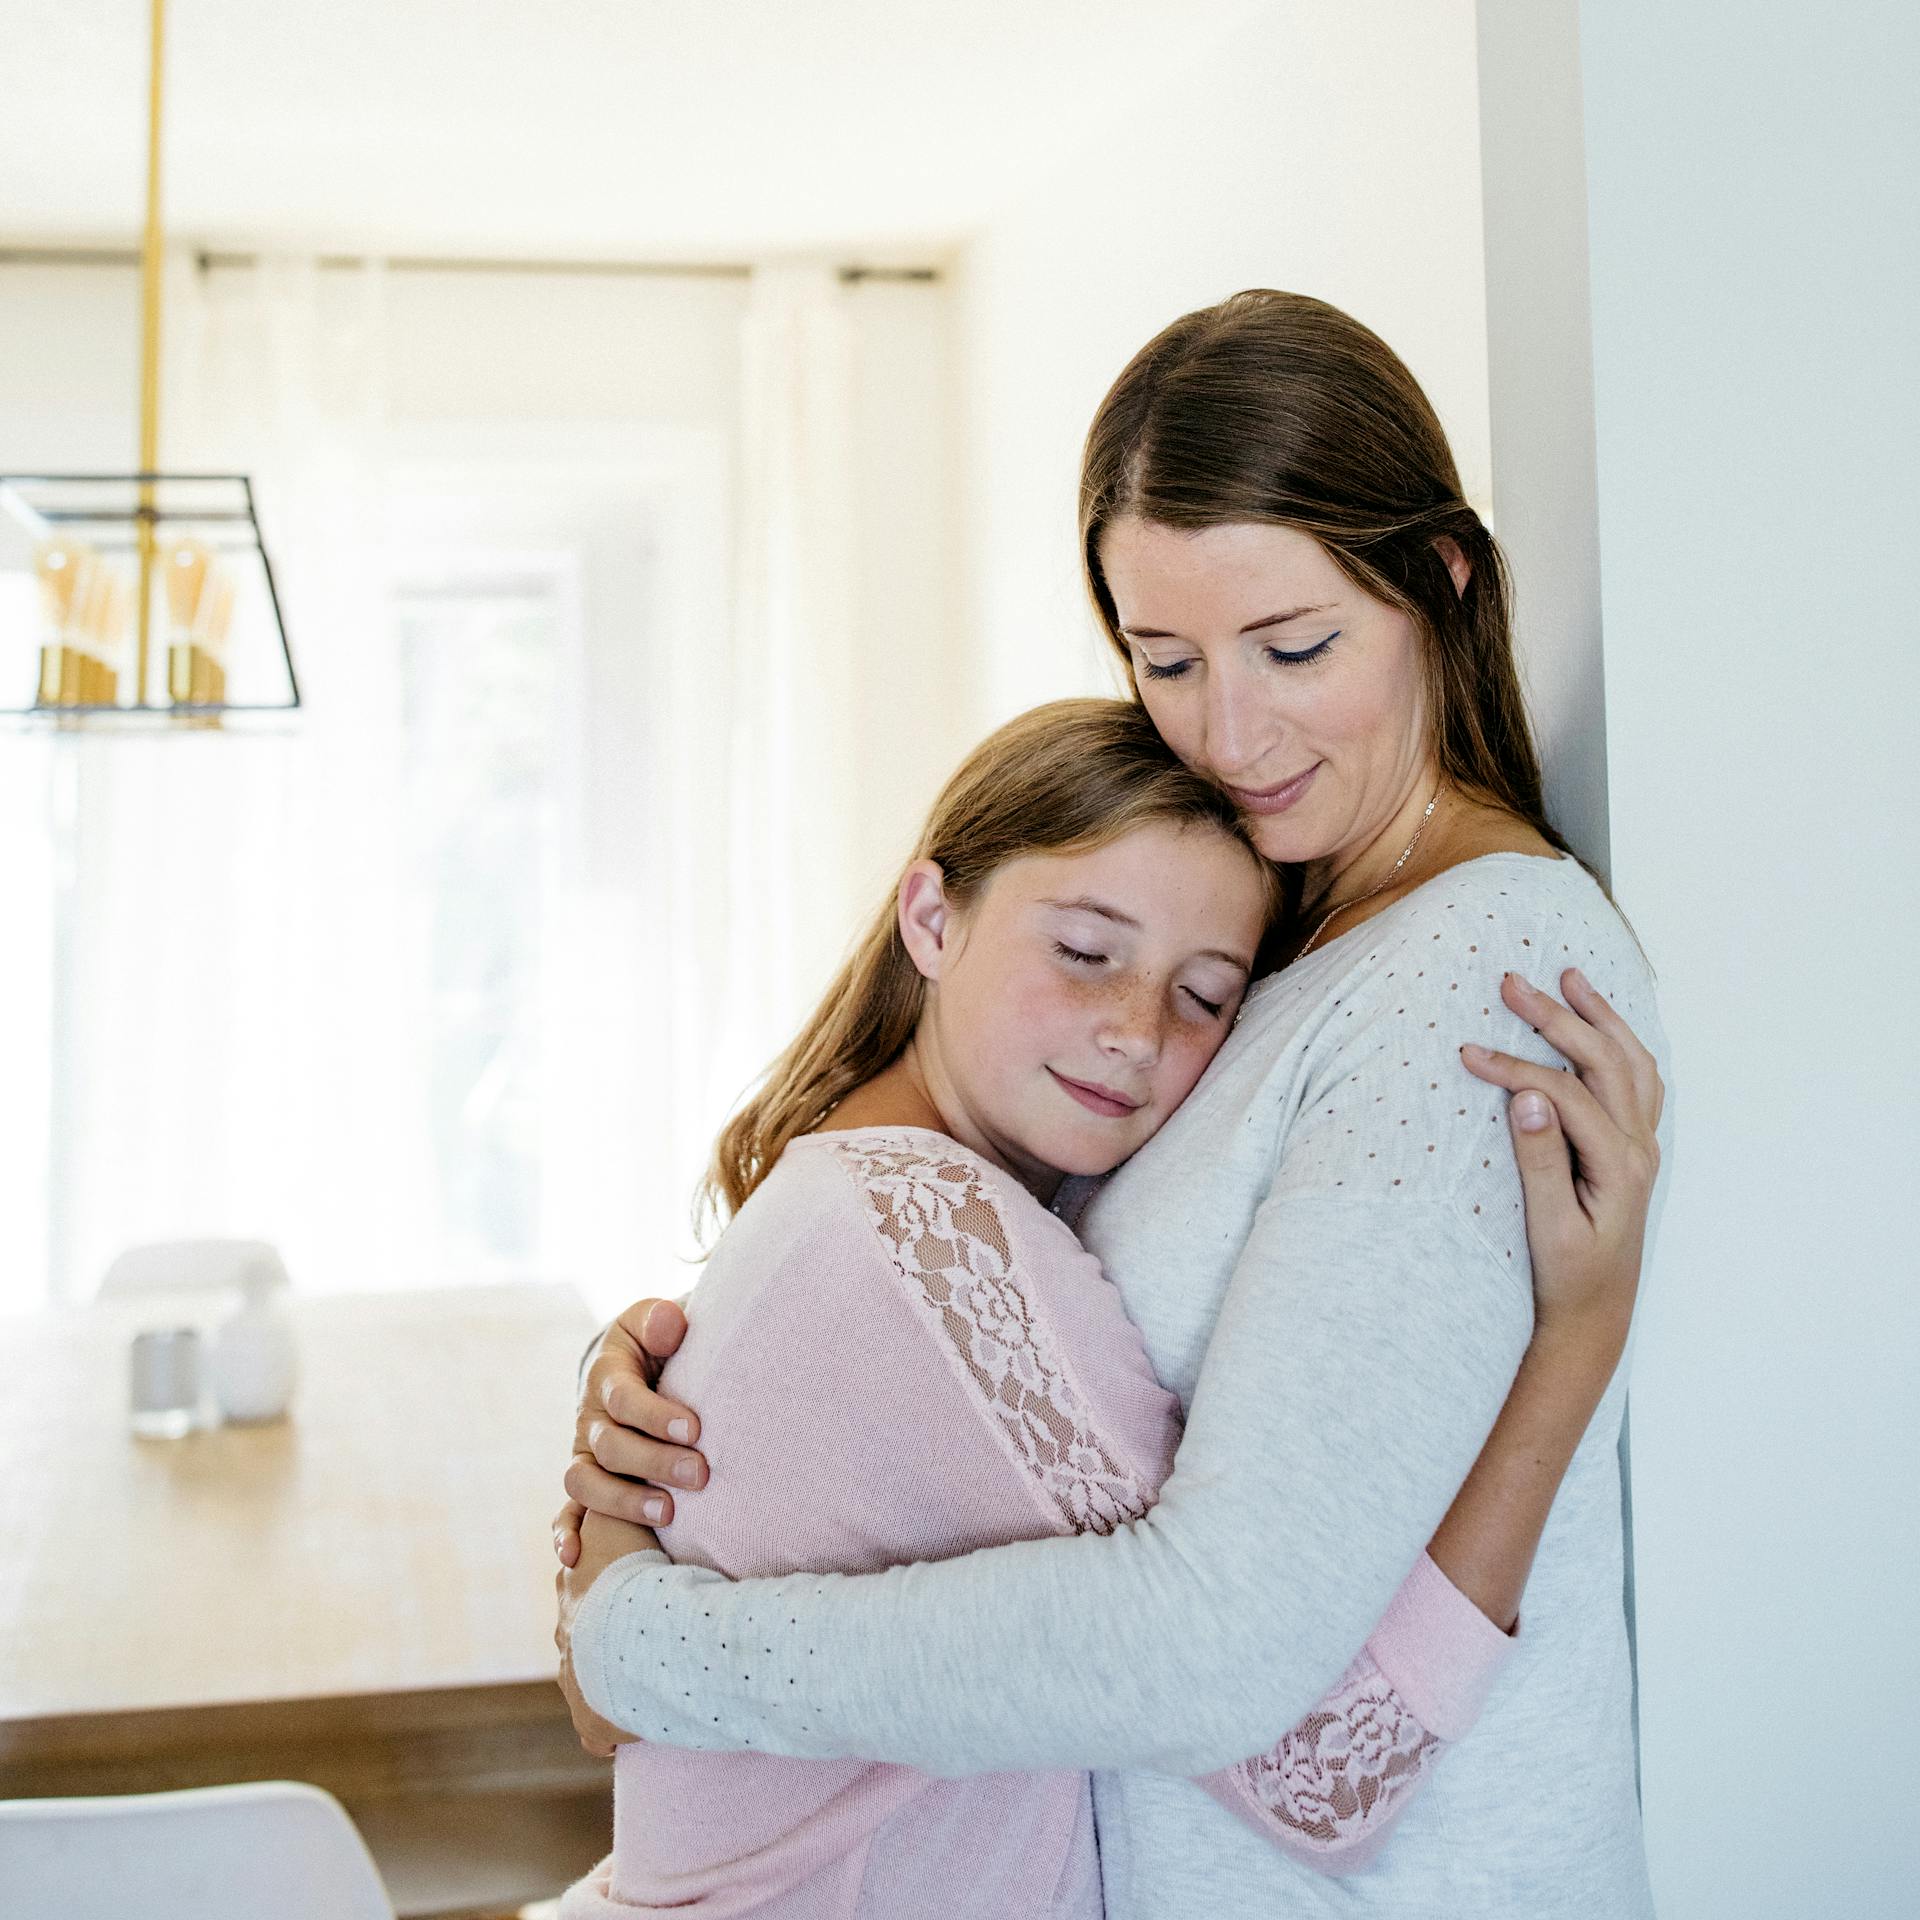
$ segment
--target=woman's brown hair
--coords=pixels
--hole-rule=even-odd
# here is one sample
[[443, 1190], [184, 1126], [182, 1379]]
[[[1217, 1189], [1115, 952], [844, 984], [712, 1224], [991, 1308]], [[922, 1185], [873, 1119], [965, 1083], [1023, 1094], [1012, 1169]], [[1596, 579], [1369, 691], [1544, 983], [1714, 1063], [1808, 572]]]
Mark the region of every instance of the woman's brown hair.
[[[1079, 516], [1084, 575], [1108, 638], [1133, 672], [1100, 559], [1103, 534], [1124, 516], [1191, 531], [1228, 523], [1263, 522], [1291, 526], [1314, 537], [1358, 587], [1413, 617], [1422, 631], [1437, 764], [1448, 782], [1523, 819], [1561, 852], [1572, 851], [1544, 813], [1539, 762], [1513, 653], [1509, 573], [1497, 543], [1466, 500], [1438, 416], [1408, 369], [1378, 336], [1342, 311], [1308, 296], [1263, 289], [1246, 291], [1175, 321], [1134, 357], [1098, 407], [1083, 453]], [[1452, 541], [1471, 569], [1465, 590], [1457, 590], [1439, 544]]]
[[[970, 754], [939, 795], [910, 859], [937, 862], [948, 901], [964, 908], [1001, 867], [1022, 856], [1090, 851], [1153, 823], [1221, 833], [1240, 843], [1267, 887], [1270, 914], [1279, 897], [1274, 871], [1256, 851], [1228, 794], [1178, 761], [1137, 703], [1084, 697], [1041, 705], [1001, 727]], [[720, 1135], [701, 1193], [703, 1211], [720, 1221], [741, 1208], [791, 1140], [820, 1126], [842, 1099], [897, 1060], [915, 1033], [926, 987], [898, 931], [897, 886], [887, 896], [813, 1015]]]

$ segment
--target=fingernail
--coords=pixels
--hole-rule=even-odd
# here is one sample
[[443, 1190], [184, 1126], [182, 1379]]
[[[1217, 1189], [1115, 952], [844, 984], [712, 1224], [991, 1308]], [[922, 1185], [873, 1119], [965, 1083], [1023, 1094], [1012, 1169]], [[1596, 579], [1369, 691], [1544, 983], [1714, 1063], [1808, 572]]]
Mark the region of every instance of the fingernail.
[[651, 1523], [658, 1523], [663, 1520], [665, 1511], [665, 1502], [659, 1499], [652, 1499], [645, 1502], [644, 1511], [647, 1520]]
[[1591, 984], [1583, 973], [1577, 966], [1569, 970], [1572, 978], [1576, 982], [1582, 987], [1592, 992]]
[[668, 1428], [669, 1437], [674, 1441], [684, 1443], [691, 1439], [690, 1422], [682, 1417], [670, 1422]]
[[672, 1476], [677, 1483], [690, 1487], [694, 1485], [697, 1477], [697, 1466], [692, 1460], [682, 1460], [673, 1465]]
[[1543, 1130], [1549, 1125], [1549, 1105], [1543, 1095], [1530, 1091], [1515, 1096], [1514, 1111], [1517, 1124], [1521, 1130], [1530, 1132]]
[[1463, 1055], [1478, 1058], [1484, 1058], [1488, 1056], [1488, 1049], [1477, 1043], [1466, 1043], [1461, 1046], [1460, 1050]]

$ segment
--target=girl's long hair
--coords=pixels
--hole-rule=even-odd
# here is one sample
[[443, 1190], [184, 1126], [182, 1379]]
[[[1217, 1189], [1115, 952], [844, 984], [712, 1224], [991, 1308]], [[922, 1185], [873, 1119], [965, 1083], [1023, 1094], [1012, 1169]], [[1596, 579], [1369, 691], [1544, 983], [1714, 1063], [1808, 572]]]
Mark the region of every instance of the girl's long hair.
[[[1183, 764], [1163, 743], [1140, 705], [1119, 700], [1082, 698], [1042, 705], [1003, 726], [971, 753], [940, 794], [910, 859], [937, 863], [947, 900], [964, 908], [1001, 866], [1026, 855], [1090, 851], [1150, 823], [1225, 834], [1243, 847], [1268, 888], [1269, 912], [1277, 902], [1277, 879], [1248, 836], [1227, 793]], [[743, 1206], [793, 1138], [818, 1128], [843, 1098], [897, 1060], [912, 1037], [923, 1009], [925, 985], [899, 934], [896, 888], [887, 895], [815, 1012], [720, 1134], [700, 1196], [702, 1214], [719, 1224]]]
[[[1439, 418], [1411, 373], [1378, 335], [1317, 298], [1270, 290], [1249, 290], [1174, 322], [1133, 357], [1102, 401], [1086, 439], [1078, 507], [1085, 580], [1109, 640], [1133, 673], [1100, 557], [1104, 532], [1123, 516], [1190, 531], [1241, 521], [1285, 525], [1312, 535], [1358, 587], [1410, 615], [1422, 634], [1437, 762], [1448, 782], [1523, 819], [1561, 852], [1572, 851], [1544, 812], [1539, 762], [1514, 657], [1509, 572], [1492, 535], [1466, 500]], [[1465, 591], [1457, 591], [1437, 541], [1454, 541], [1471, 569]]]

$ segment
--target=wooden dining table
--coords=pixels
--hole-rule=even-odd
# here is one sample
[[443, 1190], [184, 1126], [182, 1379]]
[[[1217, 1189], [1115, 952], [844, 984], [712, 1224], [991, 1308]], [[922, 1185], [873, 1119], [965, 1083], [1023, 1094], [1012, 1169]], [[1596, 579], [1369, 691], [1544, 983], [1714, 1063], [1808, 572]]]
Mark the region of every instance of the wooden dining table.
[[559, 1890], [605, 1851], [610, 1838], [611, 1768], [580, 1750], [555, 1681], [552, 1517], [570, 1444], [576, 1366], [594, 1322], [567, 1286], [507, 1284], [391, 1294], [291, 1296], [299, 1372], [290, 1414], [269, 1424], [214, 1426], [177, 1439], [136, 1439], [128, 1425], [128, 1346], [136, 1328], [157, 1323], [152, 1303], [120, 1302], [0, 1323], [0, 1798], [138, 1792], [270, 1778], [313, 1781], [341, 1799], [367, 1839], [400, 1915], [493, 1914]]

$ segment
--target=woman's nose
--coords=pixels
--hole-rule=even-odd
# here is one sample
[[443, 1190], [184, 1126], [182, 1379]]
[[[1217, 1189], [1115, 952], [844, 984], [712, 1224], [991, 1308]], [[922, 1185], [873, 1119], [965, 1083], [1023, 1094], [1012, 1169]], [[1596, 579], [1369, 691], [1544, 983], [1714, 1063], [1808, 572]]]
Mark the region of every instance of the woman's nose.
[[1209, 768], [1218, 776], [1232, 782], [1236, 776], [1253, 775], [1260, 755], [1260, 727], [1256, 692], [1236, 666], [1223, 664], [1220, 670], [1208, 674], [1205, 695], [1206, 752]]

